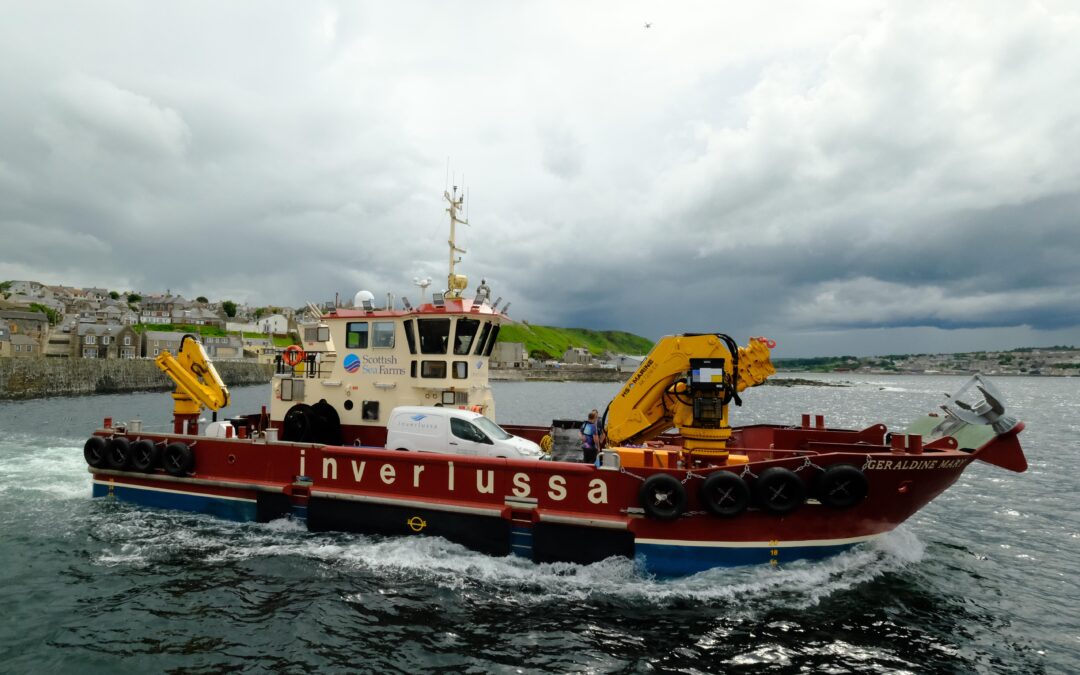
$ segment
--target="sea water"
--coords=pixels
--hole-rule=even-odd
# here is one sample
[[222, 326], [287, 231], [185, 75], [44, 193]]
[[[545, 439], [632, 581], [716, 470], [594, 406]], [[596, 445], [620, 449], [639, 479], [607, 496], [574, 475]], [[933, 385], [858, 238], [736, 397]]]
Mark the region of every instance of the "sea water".
[[[145, 429], [168, 427], [172, 400], [162, 393], [0, 402], [0, 672], [571, 672], [904, 672], [1067, 673], [1080, 669], [1080, 483], [1073, 462], [1080, 433], [1080, 379], [1002, 378], [995, 380], [1013, 413], [1028, 424], [1021, 436], [1031, 467], [1021, 475], [976, 462], [957, 484], [892, 534], [824, 561], [713, 570], [686, 578], [659, 580], [643, 574], [631, 560], [614, 559], [587, 566], [488, 557], [436, 538], [394, 538], [310, 533], [292, 521], [244, 524], [93, 499], [81, 445], [103, 417], [143, 420]], [[744, 406], [732, 410], [736, 423], [798, 423], [801, 413], [824, 414], [829, 425], [858, 429], [881, 421], [895, 428], [936, 407], [965, 378], [843, 375], [806, 376], [845, 386], [761, 387], [743, 392]], [[499, 422], [544, 425], [553, 418], [581, 418], [614, 396], [619, 385], [575, 383], [495, 383]], [[265, 386], [234, 389], [232, 413], [258, 411], [268, 392]]]

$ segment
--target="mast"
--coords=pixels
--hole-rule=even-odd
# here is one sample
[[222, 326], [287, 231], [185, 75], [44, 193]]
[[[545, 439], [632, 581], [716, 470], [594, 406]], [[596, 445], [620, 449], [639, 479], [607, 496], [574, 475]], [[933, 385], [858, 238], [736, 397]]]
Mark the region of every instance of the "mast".
[[448, 242], [449, 248], [449, 267], [447, 289], [444, 295], [445, 299], [461, 299], [461, 292], [467, 287], [467, 277], [455, 273], [455, 264], [462, 261], [456, 254], [468, 252], [456, 246], [456, 223], [468, 225], [468, 221], [457, 216], [464, 202], [464, 194], [459, 198], [457, 194], [457, 186], [453, 186], [453, 195], [444, 190], [444, 197], [449, 204], [447, 211], [450, 215], [450, 234]]

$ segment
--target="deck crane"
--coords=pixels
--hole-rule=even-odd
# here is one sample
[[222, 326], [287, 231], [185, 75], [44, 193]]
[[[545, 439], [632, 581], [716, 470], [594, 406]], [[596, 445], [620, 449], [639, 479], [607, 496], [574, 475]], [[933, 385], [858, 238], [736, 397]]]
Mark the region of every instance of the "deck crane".
[[176, 358], [167, 350], [163, 350], [155, 360], [155, 364], [176, 383], [177, 387], [172, 396], [174, 400], [174, 433], [197, 434], [199, 414], [203, 406], [216, 411], [228, 405], [230, 400], [229, 391], [208, 357], [203, 347], [193, 335], [186, 334], [182, 337]]

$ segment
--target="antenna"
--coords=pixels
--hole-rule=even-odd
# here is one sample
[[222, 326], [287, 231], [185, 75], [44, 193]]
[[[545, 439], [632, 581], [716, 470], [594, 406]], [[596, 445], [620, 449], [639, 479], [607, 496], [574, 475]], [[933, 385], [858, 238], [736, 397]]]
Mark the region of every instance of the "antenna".
[[413, 283], [419, 287], [421, 291], [421, 304], [423, 304], [425, 296], [426, 288], [431, 284], [432, 280], [430, 277], [419, 278], [414, 276]]

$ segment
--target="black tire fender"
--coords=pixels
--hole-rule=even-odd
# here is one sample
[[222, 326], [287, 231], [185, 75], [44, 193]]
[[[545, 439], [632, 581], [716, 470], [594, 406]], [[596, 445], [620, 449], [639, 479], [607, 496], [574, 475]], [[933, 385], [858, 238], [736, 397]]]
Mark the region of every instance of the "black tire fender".
[[183, 443], [177, 442], [166, 446], [163, 453], [162, 460], [163, 468], [170, 474], [174, 476], [180, 477], [193, 473], [195, 461], [193, 449]]
[[685, 488], [679, 480], [668, 474], [656, 474], [645, 480], [639, 491], [639, 498], [643, 509], [648, 516], [661, 520], [674, 520], [681, 516], [687, 506], [687, 496]]
[[706, 510], [715, 515], [723, 517], [731, 517], [741, 514], [749, 505], [751, 498], [751, 492], [748, 484], [739, 476], [728, 471], [721, 470], [708, 475], [702, 485], [700, 491], [700, 499]]
[[782, 467], [770, 467], [760, 473], [754, 487], [754, 494], [758, 504], [762, 509], [777, 515], [785, 515], [793, 511], [805, 501], [807, 494], [806, 486], [795, 472]]
[[131, 463], [134, 469], [143, 472], [153, 472], [155, 468], [159, 465], [161, 456], [161, 450], [159, 446], [150, 440], [143, 439], [138, 441], [131, 445]]
[[88, 439], [84, 445], [84, 458], [88, 465], [95, 468], [104, 468], [106, 465], [106, 454], [107, 440], [97, 436], [93, 436]]
[[105, 463], [107, 467], [116, 470], [125, 470], [129, 467], [131, 455], [130, 448], [130, 443], [126, 438], [120, 437], [115, 437], [108, 442], [105, 453]]
[[816, 497], [823, 505], [838, 509], [844, 509], [852, 507], [862, 502], [869, 493], [869, 482], [865, 475], [858, 467], [848, 464], [837, 464], [828, 467], [818, 479], [815, 488]]

